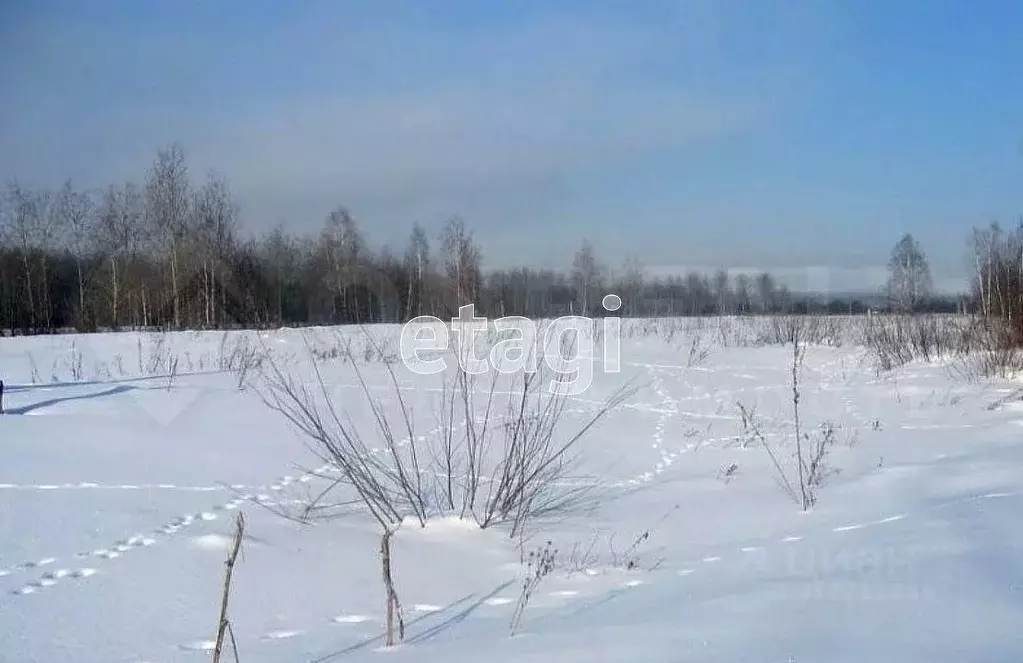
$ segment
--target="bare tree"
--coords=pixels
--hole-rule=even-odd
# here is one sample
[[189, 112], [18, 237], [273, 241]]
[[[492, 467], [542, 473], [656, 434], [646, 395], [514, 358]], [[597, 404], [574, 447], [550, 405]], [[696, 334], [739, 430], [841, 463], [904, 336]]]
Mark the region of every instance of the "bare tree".
[[427, 292], [426, 287], [427, 277], [431, 270], [431, 262], [429, 241], [425, 232], [418, 223], [413, 226], [405, 256], [405, 267], [409, 275], [408, 284], [406, 318], [411, 318], [423, 315], [424, 300]]
[[628, 256], [625, 261], [622, 268], [623, 272], [617, 286], [620, 292], [615, 293], [621, 295], [626, 315], [639, 315], [642, 309], [642, 301], [644, 285], [643, 265], [636, 256]]
[[774, 309], [775, 299], [777, 289], [773, 278], [769, 273], [765, 272], [757, 276], [756, 285], [756, 290], [759, 312], [766, 313]]
[[888, 266], [889, 276], [887, 287], [888, 296], [893, 305], [902, 312], [912, 312], [917, 310], [926, 297], [930, 295], [932, 283], [928, 262], [919, 245], [910, 234], [905, 234], [893, 248]]
[[734, 298], [734, 302], [737, 312], [741, 314], [749, 313], [752, 306], [753, 294], [753, 284], [752, 279], [747, 273], [740, 273], [735, 276]]
[[449, 220], [442, 233], [441, 237], [445, 271], [453, 287], [454, 306], [449, 305], [450, 312], [454, 313], [457, 308], [475, 302], [480, 288], [482, 277], [480, 272], [481, 252], [475, 241], [472, 231], [468, 229], [461, 218], [456, 217]]
[[89, 316], [86, 307], [86, 296], [83, 269], [83, 262], [96, 235], [96, 206], [91, 193], [75, 191], [70, 180], [66, 180], [57, 197], [57, 211], [60, 221], [60, 225], [66, 232], [66, 237], [74, 260], [77, 284], [78, 302], [77, 318], [80, 325], [88, 325]]
[[733, 294], [730, 285], [730, 281], [727, 270], [722, 269], [718, 269], [714, 275], [713, 284], [713, 293], [715, 300], [716, 308], [718, 315], [726, 315], [732, 312]]
[[187, 168], [182, 147], [175, 143], [168, 148], [160, 150], [149, 172], [145, 190], [146, 216], [156, 233], [166, 252], [170, 276], [173, 319], [173, 324], [177, 329], [182, 326], [180, 280], [182, 246], [187, 228], [191, 200]]
[[21, 254], [25, 291], [25, 295], [28, 305], [30, 327], [35, 328], [39, 322], [33, 279], [33, 266], [31, 262], [32, 251], [37, 245], [37, 236], [36, 231], [40, 212], [39, 207], [40, 201], [29, 191], [17, 183], [13, 182], [9, 185], [7, 193], [9, 214], [8, 231]]
[[[130, 256], [138, 251], [143, 225], [143, 209], [141, 192], [132, 184], [127, 182], [123, 187], [111, 186], [104, 192], [97, 217], [96, 244], [108, 270], [109, 324], [116, 329], [121, 323], [123, 314], [121, 305], [127, 291], [124, 282]], [[137, 284], [137, 288], [141, 289], [141, 284]]]
[[355, 321], [359, 321], [359, 308], [356, 302], [349, 302], [349, 296], [356, 294], [349, 291], [353, 271], [358, 265], [363, 248], [363, 240], [356, 221], [345, 207], [337, 207], [328, 216], [321, 237], [321, 246], [329, 269], [328, 280], [333, 295], [332, 306], [340, 305], [342, 310], [334, 310], [335, 320], [340, 315], [354, 314]]
[[277, 324], [283, 324], [286, 318], [285, 310], [286, 288], [297, 280], [297, 264], [299, 260], [299, 250], [293, 238], [284, 232], [283, 228], [279, 226], [272, 229], [262, 242], [261, 255], [272, 285], [272, 292], [268, 294], [268, 311], [275, 310]]
[[218, 324], [217, 311], [222, 309], [226, 292], [224, 261], [236, 230], [236, 207], [225, 180], [215, 172], [211, 172], [202, 188], [194, 193], [192, 214], [195, 228], [194, 239], [197, 245], [197, 256], [201, 263], [203, 312], [201, 318], [206, 328]]
[[974, 229], [972, 240], [974, 270], [973, 281], [974, 294], [979, 300], [981, 311], [989, 323], [998, 323], [1001, 343], [1012, 346], [1023, 345], [1023, 221], [1014, 229], [1008, 232], [995, 222], [984, 230]]
[[586, 316], [596, 309], [597, 303], [603, 295], [603, 268], [598, 261], [592, 243], [588, 240], [584, 240], [582, 245], [575, 255], [572, 266], [571, 277], [572, 286], [575, 290], [578, 315]]

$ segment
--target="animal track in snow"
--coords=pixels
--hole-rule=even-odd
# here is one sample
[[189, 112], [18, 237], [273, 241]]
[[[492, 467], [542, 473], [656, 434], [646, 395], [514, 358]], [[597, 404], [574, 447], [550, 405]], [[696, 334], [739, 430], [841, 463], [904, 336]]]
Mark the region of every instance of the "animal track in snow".
[[[297, 478], [289, 475], [277, 478], [273, 483], [256, 486], [244, 484], [194, 486], [181, 486], [171, 483], [143, 484], [104, 484], [97, 482], [86, 482], [55, 484], [26, 484], [0, 483], [0, 489], [15, 490], [53, 491], [66, 490], [160, 490], [189, 492], [250, 491], [224, 503], [212, 506], [209, 510], [176, 518], [168, 523], [153, 530], [153, 534], [162, 537], [169, 537], [198, 522], [206, 522], [218, 519], [216, 511], [235, 510], [246, 501], [255, 498], [254, 493], [266, 490], [279, 493], [283, 488], [295, 483], [309, 483], [312, 479], [337, 470], [328, 463], [315, 470], [308, 471]], [[130, 537], [121, 539], [106, 547], [87, 552], [79, 552], [73, 556], [78, 559], [93, 558], [113, 560], [134, 549], [155, 545], [158, 539], [137, 534]], [[65, 569], [46, 574], [13, 592], [17, 595], [30, 595], [68, 578], [79, 580], [87, 578], [98, 573], [94, 568], [82, 568], [72, 571]], [[10, 576], [17, 571], [26, 571], [56, 563], [58, 558], [48, 557], [40, 560], [27, 562], [11, 567], [0, 569], [0, 578]], [[270, 495], [259, 495], [270, 501]]]
[[339, 624], [358, 624], [372, 621], [371, 617], [363, 615], [354, 614], [352, 615], [342, 615], [335, 617], [332, 621]]
[[415, 604], [413, 607], [413, 612], [428, 613], [438, 612], [444, 609], [443, 606], [439, 606], [430, 604]]
[[56, 558], [48, 557], [37, 561], [27, 562], [22, 565], [24, 569], [29, 569], [36, 568], [49, 565], [54, 563], [57, 561]]
[[[90, 552], [79, 552], [73, 556], [78, 559], [93, 558], [113, 560], [134, 549], [148, 547], [156, 544], [156, 539], [139, 534], [116, 541], [108, 547], [95, 549]], [[57, 572], [44, 574], [37, 580], [14, 592], [21, 595], [34, 593], [40, 589], [52, 586], [59, 580], [66, 578], [80, 579], [89, 577], [96, 572], [92, 569], [81, 569], [75, 572], [64, 569]], [[216, 513], [202, 512], [198, 516], [188, 515], [174, 519], [171, 523], [157, 530], [158, 534], [170, 535], [197, 521], [207, 521], [217, 519]], [[30, 570], [54, 564], [58, 559], [54, 557], [48, 557], [41, 560], [23, 563], [14, 570]], [[0, 576], [11, 575], [12, 569], [4, 569]]]
[[38, 579], [10, 592], [15, 595], [23, 596], [35, 594], [41, 590], [54, 586], [63, 578], [85, 578], [93, 575], [97, 572], [89, 567], [75, 570], [65, 569], [59, 569], [44, 574]]
[[93, 552], [93, 556], [102, 558], [107, 559], [114, 559], [120, 557], [120, 553], [119, 552], [106, 549], [100, 549]]
[[78, 483], [52, 484], [24, 484], [0, 483], [0, 490], [39, 491], [46, 491], [83, 490], [87, 489], [98, 490], [129, 490], [133, 491], [148, 490], [163, 490], [187, 492], [213, 492], [246, 488], [245, 486], [239, 485], [228, 487], [219, 485], [207, 486], [179, 486], [172, 484], [103, 484], [92, 482], [82, 482]]
[[216, 646], [216, 641], [203, 640], [185, 644], [180, 646], [180, 649], [187, 651], [191, 651], [212, 652]]
[[[857, 530], [880, 524], [900, 521], [910, 517], [905, 513], [900, 513], [871, 522], [834, 526], [824, 532], [840, 532]], [[341, 614], [329, 620], [337, 625], [354, 625], [379, 621], [372, 617], [359, 614]], [[279, 630], [265, 634], [262, 639], [268, 641], [296, 637], [302, 635], [305, 631], [297, 630]], [[436, 613], [446, 609], [440, 605], [420, 603], [413, 605], [410, 612], [424, 614]], [[579, 596], [580, 592], [569, 589], [547, 592], [548, 597], [571, 600]], [[515, 602], [514, 598], [504, 597], [490, 597], [481, 603], [494, 607], [507, 606]], [[761, 552], [767, 549], [767, 545], [748, 545], [734, 548], [737, 554], [748, 555]], [[681, 567], [673, 570], [677, 577], [686, 577], [697, 572], [699, 567]], [[181, 648], [199, 651], [209, 651], [208, 641], [200, 641]], [[973, 499], [1002, 497], [1012, 495], [1008, 493], [988, 493], [983, 495], [957, 500], [963, 502]], [[640, 579], [632, 579], [622, 583], [621, 589], [643, 586], [647, 581]], [[804, 536], [794, 535], [775, 540], [779, 543], [793, 543], [804, 541]], [[720, 562], [726, 558], [720, 554], [702, 558], [701, 562], [708, 563]], [[27, 593], [33, 593], [40, 588], [31, 586], [22, 589]]]

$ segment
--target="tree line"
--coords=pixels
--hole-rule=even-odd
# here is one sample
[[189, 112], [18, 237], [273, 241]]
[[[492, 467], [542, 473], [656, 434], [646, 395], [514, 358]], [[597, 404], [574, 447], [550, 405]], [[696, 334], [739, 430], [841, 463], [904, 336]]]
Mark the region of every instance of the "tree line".
[[[168, 329], [283, 326], [406, 321], [420, 315], [455, 317], [458, 307], [473, 302], [479, 315], [542, 317], [607, 314], [601, 305], [604, 294], [617, 293], [624, 303], [617, 316], [663, 316], [811, 312], [862, 313], [870, 302], [834, 298], [827, 300], [792, 293], [768, 273], [730, 275], [723, 269], [710, 276], [700, 272], [654, 279], [645, 279], [642, 265], [632, 257], [614, 271], [600, 261], [591, 243], [584, 241], [565, 271], [524, 267], [484, 270], [483, 251], [465, 220], [453, 217], [434, 238], [415, 223], [402, 250], [369, 247], [356, 220], [342, 205], [327, 213], [320, 232], [300, 235], [278, 227], [257, 237], [243, 237], [239, 210], [226, 180], [216, 172], [194, 182], [180, 144], [159, 150], [143, 181], [111, 185], [103, 190], [79, 190], [69, 181], [55, 192], [8, 182], [0, 203], [0, 330], [17, 333], [156, 327]], [[912, 308], [953, 309], [955, 303], [913, 290]], [[992, 274], [983, 294], [998, 292], [1002, 282]], [[985, 306], [1003, 305], [988, 295]]]

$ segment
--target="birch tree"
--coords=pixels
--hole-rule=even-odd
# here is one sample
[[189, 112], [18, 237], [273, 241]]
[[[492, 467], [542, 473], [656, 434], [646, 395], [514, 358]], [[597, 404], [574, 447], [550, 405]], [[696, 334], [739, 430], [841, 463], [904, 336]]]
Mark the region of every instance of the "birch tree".
[[96, 233], [96, 206], [92, 195], [88, 192], [75, 191], [71, 181], [66, 180], [57, 197], [57, 213], [59, 217], [59, 225], [63, 230], [74, 261], [77, 286], [77, 313], [76, 318], [80, 326], [89, 326], [91, 317], [86, 307], [86, 293], [83, 264], [92, 248]]
[[410, 237], [404, 260], [405, 267], [409, 274], [408, 282], [407, 305], [406, 318], [412, 318], [422, 315], [424, 302], [426, 295], [426, 280], [431, 268], [430, 250], [429, 241], [425, 232], [417, 222], [413, 227]]
[[226, 181], [215, 172], [210, 172], [205, 184], [193, 195], [193, 218], [197, 248], [197, 257], [200, 262], [203, 312], [201, 317], [205, 326], [210, 327], [222, 323], [217, 316], [217, 310], [224, 310], [227, 291], [225, 260], [233, 242], [236, 229], [236, 209]]
[[930, 295], [932, 284], [930, 269], [925, 256], [919, 245], [910, 234], [905, 234], [893, 248], [888, 266], [889, 274], [887, 289], [889, 299], [894, 307], [903, 312], [911, 312], [917, 310], [922, 302]]
[[182, 148], [176, 143], [168, 148], [160, 150], [149, 172], [145, 190], [146, 216], [164, 250], [168, 264], [172, 305], [173, 325], [178, 329], [182, 325], [180, 288], [182, 244], [186, 233], [191, 201], [187, 168]]
[[449, 306], [450, 312], [454, 313], [459, 306], [475, 303], [478, 296], [482, 277], [480, 270], [481, 252], [475, 241], [472, 231], [468, 229], [461, 218], [455, 216], [446, 225], [441, 236], [445, 270], [448, 278], [452, 285], [451, 289], [455, 298], [454, 306]]

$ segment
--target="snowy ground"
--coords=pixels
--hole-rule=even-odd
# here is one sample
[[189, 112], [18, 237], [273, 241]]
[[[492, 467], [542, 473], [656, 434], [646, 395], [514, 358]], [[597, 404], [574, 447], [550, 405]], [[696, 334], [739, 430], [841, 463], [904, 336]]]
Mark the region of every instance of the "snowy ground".
[[[741, 446], [737, 402], [756, 407], [765, 431], [785, 456], [791, 448], [791, 348], [710, 345], [705, 363], [686, 368], [690, 338], [659, 335], [654, 323], [626, 336], [620, 374], [599, 373], [588, 393], [571, 398], [565, 424], [570, 429], [625, 380], [636, 379], [643, 388], [583, 439], [582, 464], [601, 484], [591, 508], [535, 522], [526, 549], [551, 541], [561, 563], [531, 597], [519, 634], [509, 635], [509, 622], [522, 585], [521, 545], [502, 528], [484, 530], [447, 517], [395, 536], [394, 569], [409, 628], [404, 645], [383, 649], [383, 605], [376, 524], [364, 513], [309, 527], [287, 521], [256, 503], [294, 500], [325, 482], [309, 472], [321, 468], [283, 417], [264, 406], [253, 386], [239, 391], [237, 373], [225, 368], [238, 334], [130, 334], [0, 339], [0, 373], [7, 386], [0, 446], [0, 661], [15, 663], [208, 661], [233, 514], [244, 511], [248, 529], [229, 610], [242, 662], [278, 663], [377, 660], [381, 655], [411, 661], [894, 661], [1023, 661], [1023, 401], [1014, 382], [957, 382], [943, 364], [913, 364], [879, 376], [857, 346], [810, 347], [802, 375], [802, 424], [810, 431], [826, 420], [836, 425], [838, 442], [828, 460], [839, 471], [820, 489], [817, 507], [805, 514], [780, 490], [763, 449]], [[323, 350], [319, 367], [336, 397], [358, 422], [368, 418], [351, 362]], [[425, 422], [439, 394], [436, 379], [398, 371], [409, 398]], [[387, 397], [387, 377], [380, 359], [357, 344], [353, 355], [371, 386]], [[306, 353], [301, 332], [284, 330], [260, 335], [274, 353]], [[330, 330], [317, 330], [310, 345], [322, 349], [332, 344]], [[626, 549], [645, 532], [648, 536], [629, 555], [636, 568], [623, 569]], [[373, 334], [396, 345], [397, 328], [375, 328]]]

